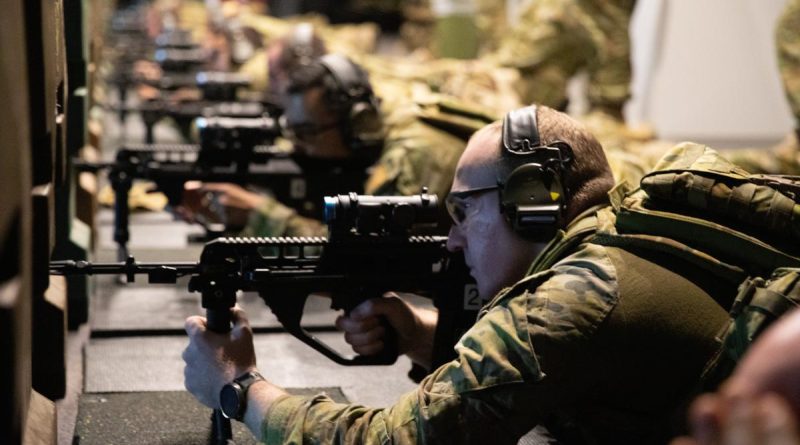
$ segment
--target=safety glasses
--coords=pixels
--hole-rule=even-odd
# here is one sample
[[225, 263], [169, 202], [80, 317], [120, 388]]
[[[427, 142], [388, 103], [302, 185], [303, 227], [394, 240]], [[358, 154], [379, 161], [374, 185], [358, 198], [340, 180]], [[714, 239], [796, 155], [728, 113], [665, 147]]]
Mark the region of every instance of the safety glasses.
[[302, 140], [306, 139], [306, 140], [340, 126], [340, 122], [337, 121], [326, 124], [301, 123], [299, 124], [287, 125], [283, 128], [285, 136], [290, 139]]
[[450, 192], [445, 199], [445, 206], [449, 214], [455, 225], [460, 225], [465, 221], [472, 207], [472, 205], [469, 198], [475, 197], [483, 193], [499, 189], [498, 185], [472, 189], [455, 192]]

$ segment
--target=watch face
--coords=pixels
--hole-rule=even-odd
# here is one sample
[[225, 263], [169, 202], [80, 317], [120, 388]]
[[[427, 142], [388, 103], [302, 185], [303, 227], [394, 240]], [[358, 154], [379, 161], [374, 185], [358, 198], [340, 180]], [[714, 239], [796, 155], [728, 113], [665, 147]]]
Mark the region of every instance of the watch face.
[[224, 416], [230, 419], [236, 419], [239, 414], [241, 397], [240, 396], [240, 390], [236, 384], [227, 384], [222, 389], [220, 393], [220, 407]]

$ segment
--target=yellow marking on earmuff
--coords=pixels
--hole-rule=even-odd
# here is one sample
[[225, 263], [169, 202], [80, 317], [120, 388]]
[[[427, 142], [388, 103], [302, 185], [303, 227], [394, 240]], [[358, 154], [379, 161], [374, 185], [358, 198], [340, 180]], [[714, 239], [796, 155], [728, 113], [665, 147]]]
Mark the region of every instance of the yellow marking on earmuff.
[[560, 194], [557, 192], [550, 192], [551, 200], [555, 202], [556, 201], [560, 198]]

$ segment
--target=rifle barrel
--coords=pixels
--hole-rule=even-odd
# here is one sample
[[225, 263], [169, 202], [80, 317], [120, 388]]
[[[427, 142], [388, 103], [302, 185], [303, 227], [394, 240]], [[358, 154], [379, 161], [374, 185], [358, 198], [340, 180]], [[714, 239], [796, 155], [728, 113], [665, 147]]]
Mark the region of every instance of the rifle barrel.
[[199, 273], [200, 268], [198, 263], [194, 262], [137, 263], [134, 257], [130, 257], [125, 262], [97, 263], [79, 260], [50, 261], [50, 273], [56, 275], [126, 275], [128, 282], [133, 282], [135, 275], [146, 274], [150, 283], [175, 283], [178, 277]]

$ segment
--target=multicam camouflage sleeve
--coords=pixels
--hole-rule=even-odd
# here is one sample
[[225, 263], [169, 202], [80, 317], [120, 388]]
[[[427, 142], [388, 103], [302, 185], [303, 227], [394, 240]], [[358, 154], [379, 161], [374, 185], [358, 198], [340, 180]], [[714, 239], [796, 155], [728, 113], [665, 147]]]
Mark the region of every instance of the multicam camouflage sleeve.
[[[268, 413], [263, 425], [262, 436], [265, 443], [513, 443], [542, 420], [545, 413], [557, 411], [561, 404], [569, 403], [592, 383], [586, 377], [583, 351], [596, 328], [615, 304], [617, 293], [614, 269], [600, 247], [585, 248], [553, 269], [534, 275], [499, 294], [482, 313], [482, 317], [456, 344], [457, 359], [443, 366], [424, 379], [416, 390], [402, 396], [395, 405], [382, 409], [336, 403], [323, 395], [312, 397], [288, 396], [276, 402]], [[551, 360], [544, 359], [536, 352], [546, 354]]]
[[247, 225], [240, 235], [247, 236], [269, 237], [274, 236], [325, 236], [328, 228], [320, 221], [298, 215], [296, 211], [271, 197], [266, 197], [266, 202], [258, 209], [252, 212]]
[[[430, 193], [435, 193], [441, 197], [445, 196], [449, 191], [457, 162], [466, 145], [467, 136], [457, 134], [453, 131], [447, 131], [446, 117], [448, 113], [440, 111], [439, 102], [428, 104], [409, 104], [393, 111], [386, 121], [387, 135], [384, 150], [365, 187], [366, 194], [387, 195], [413, 195], [419, 193], [423, 187], [428, 187]], [[481, 126], [487, 122], [481, 122]]]

